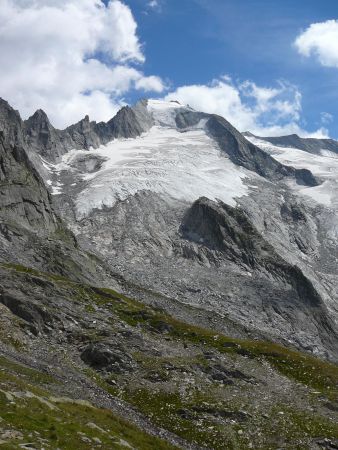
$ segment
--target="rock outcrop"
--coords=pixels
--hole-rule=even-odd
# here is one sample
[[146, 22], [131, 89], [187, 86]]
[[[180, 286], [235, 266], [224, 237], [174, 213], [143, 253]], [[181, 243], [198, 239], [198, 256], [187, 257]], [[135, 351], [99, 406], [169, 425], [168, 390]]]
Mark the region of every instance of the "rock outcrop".
[[285, 136], [275, 137], [260, 137], [256, 136], [251, 133], [244, 133], [243, 132], [244, 136], [253, 137], [270, 143], [277, 146], [283, 147], [294, 148], [314, 154], [320, 154], [320, 150], [326, 150], [338, 154], [338, 143], [336, 140], [330, 139], [306, 138], [302, 138], [295, 134]]
[[[267, 304], [295, 328], [301, 327], [298, 321], [301, 317], [305, 318], [310, 328], [313, 324], [324, 348], [328, 348], [331, 355], [335, 355], [338, 344], [338, 330], [327, 309], [325, 303], [310, 280], [306, 277], [300, 268], [285, 261], [276, 251], [271, 244], [266, 241], [253, 225], [245, 212], [240, 208], [234, 208], [221, 202], [214, 202], [206, 198], [201, 198], [194, 203], [185, 215], [181, 228], [182, 235], [189, 241], [196, 243], [201, 250], [206, 247], [221, 259], [228, 260], [240, 267], [246, 267], [254, 273], [259, 273], [261, 277], [260, 288], [256, 293], [257, 300]], [[294, 207], [293, 218], [299, 218], [299, 212]], [[256, 290], [255, 285], [252, 281], [252, 289]]]
[[253, 171], [266, 178], [274, 182], [279, 181], [286, 177], [291, 177], [295, 179], [298, 184], [302, 184], [308, 186], [317, 186], [319, 183], [310, 171], [306, 169], [296, 169], [283, 165], [277, 161], [258, 147], [250, 142], [226, 120], [220, 116], [212, 115], [206, 124], [209, 132], [218, 143], [221, 149], [228, 154], [231, 160], [236, 164], [244, 167], [249, 170]]
[[51, 198], [42, 180], [30, 161], [25, 150], [25, 138], [23, 130], [23, 124], [18, 113], [11, 108], [6, 101], [0, 100], [0, 218], [3, 224], [10, 223], [43, 233], [55, 231], [59, 224], [51, 202]]
[[59, 130], [53, 127], [44, 111], [40, 110], [36, 111], [31, 117], [24, 122], [23, 132], [23, 136], [33, 158], [37, 154], [49, 162], [53, 163], [60, 160], [60, 156], [73, 149], [85, 149], [96, 148], [113, 140], [119, 138], [134, 138], [149, 130], [153, 123], [151, 115], [147, 112], [146, 101], [141, 101], [133, 107], [125, 106], [110, 120], [107, 123], [103, 122], [98, 123], [91, 121], [88, 116], [77, 123], [68, 127], [64, 130]]

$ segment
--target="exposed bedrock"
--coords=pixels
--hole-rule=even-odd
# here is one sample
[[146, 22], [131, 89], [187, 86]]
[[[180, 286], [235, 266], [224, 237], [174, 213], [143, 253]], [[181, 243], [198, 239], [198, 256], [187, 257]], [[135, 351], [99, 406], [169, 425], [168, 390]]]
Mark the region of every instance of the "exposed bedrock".
[[18, 113], [11, 108], [6, 101], [0, 100], [0, 220], [6, 222], [13, 222], [17, 226], [22, 226], [31, 229], [38, 230], [42, 233], [55, 231], [59, 225], [59, 221], [54, 212], [50, 196], [42, 180], [30, 161], [24, 147], [24, 138], [22, 130], [22, 122]]
[[[265, 199], [272, 209], [269, 223], [248, 196], [245, 201], [253, 205], [253, 210], [248, 213], [241, 207], [234, 208], [202, 197], [192, 205], [149, 192], [144, 191], [117, 203], [113, 207], [94, 211], [79, 223], [77, 236], [81, 245], [104, 256], [108, 264], [133, 283], [163, 294], [168, 298], [165, 307], [171, 308], [170, 299], [194, 305], [203, 310], [214, 311], [215, 317], [226, 316], [240, 327], [245, 327], [260, 336], [264, 335], [284, 343], [288, 342], [308, 351], [334, 358], [337, 350], [337, 331], [316, 283], [298, 262], [303, 255], [312, 259], [316, 245], [313, 224], [304, 208], [290, 199], [281, 200], [279, 208], [274, 197]], [[267, 239], [263, 237], [265, 221], [268, 228]], [[276, 229], [276, 223], [282, 227]]]
[[128, 106], [122, 108], [112, 119], [107, 122], [100, 122], [90, 121], [89, 117], [87, 116], [76, 124], [70, 126], [64, 130], [58, 130], [53, 127], [44, 111], [40, 110], [36, 111], [29, 119], [24, 122], [23, 129], [24, 138], [28, 146], [32, 153], [40, 155], [50, 162], [55, 162], [59, 160], [62, 155], [73, 149], [85, 149], [96, 148], [113, 140], [119, 138], [134, 138], [149, 130], [153, 123], [152, 117], [148, 112], [146, 106], [146, 101], [141, 101], [132, 108]]
[[[234, 208], [221, 202], [214, 202], [206, 198], [201, 198], [195, 202], [185, 215], [181, 228], [182, 235], [188, 240], [197, 244], [201, 251], [205, 247], [217, 254], [219, 259], [229, 260], [239, 266], [247, 266], [255, 274], [260, 273], [264, 279], [262, 289], [256, 292], [257, 299], [292, 323], [294, 328], [298, 328], [297, 321], [306, 319], [315, 326], [323, 344], [337, 358], [338, 331], [336, 326], [330, 317], [324, 302], [312, 283], [304, 274], [300, 268], [285, 261], [276, 251], [262, 236], [253, 225], [244, 211], [240, 208]], [[291, 213], [293, 220], [304, 219], [300, 211], [295, 209]], [[253, 281], [251, 289], [258, 289]]]
[[221, 149], [226, 152], [234, 163], [244, 167], [249, 170], [253, 171], [266, 178], [274, 182], [279, 181], [286, 177], [291, 177], [295, 179], [298, 184], [303, 184], [309, 186], [317, 186], [318, 182], [311, 172], [306, 169], [296, 169], [283, 165], [277, 161], [258, 147], [251, 143], [226, 120], [220, 116], [212, 115], [207, 123], [207, 128], [212, 137], [217, 141]]
[[259, 137], [254, 135], [250, 133], [244, 133], [244, 135], [254, 137], [264, 141], [269, 142], [274, 145], [277, 146], [289, 148], [294, 148], [314, 154], [320, 154], [320, 150], [326, 150], [338, 154], [338, 141], [331, 139], [304, 138], [302, 138], [295, 134], [285, 136], [275, 137]]

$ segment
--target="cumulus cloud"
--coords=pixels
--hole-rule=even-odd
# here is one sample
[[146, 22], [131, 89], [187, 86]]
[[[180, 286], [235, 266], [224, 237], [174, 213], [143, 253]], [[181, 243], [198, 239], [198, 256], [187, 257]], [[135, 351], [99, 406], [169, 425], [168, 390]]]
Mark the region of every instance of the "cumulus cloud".
[[295, 41], [295, 46], [300, 54], [306, 57], [315, 56], [323, 66], [332, 67], [338, 67], [338, 20], [330, 20], [323, 22], [311, 24], [306, 30], [299, 35]]
[[96, 120], [108, 120], [123, 103], [123, 95], [131, 89], [146, 91], [162, 92], [164, 88], [162, 80], [155, 76], [145, 76], [140, 68], [145, 59], [142, 47], [137, 35], [137, 25], [129, 7], [118, 0], [111, 0], [106, 4], [101, 0], [0, 0], [0, 55], [1, 59], [0, 80], [0, 96], [6, 99], [26, 117], [39, 108], [43, 108], [56, 126], [62, 127], [81, 119], [86, 113]]
[[[120, 0], [0, 0], [0, 96], [9, 101], [26, 118], [39, 108], [45, 109], [54, 125], [61, 128], [77, 121], [87, 114], [96, 121], [109, 120], [124, 103], [124, 97], [132, 90], [139, 91], [140, 97], [151, 96], [154, 92], [162, 95], [166, 88], [161, 78], [153, 74], [145, 75], [142, 68], [145, 59], [143, 46], [137, 35], [137, 24], [129, 7]], [[228, 77], [220, 77], [209, 84], [181, 86], [167, 95], [167, 99], [177, 99], [198, 109], [223, 115], [241, 130], [249, 130], [257, 134], [273, 135], [291, 133], [309, 135], [303, 129], [301, 117], [301, 95], [297, 88], [285, 82], [280, 82], [272, 87], [259, 86], [251, 81], [235, 83]], [[322, 24], [314, 24], [295, 41], [300, 51], [309, 55], [314, 51], [324, 64], [338, 64], [337, 35], [337, 21], [329, 21]], [[150, 8], [160, 10], [162, 0], [150, 0], [145, 3]], [[329, 123], [329, 116], [322, 116], [323, 127]], [[315, 134], [326, 135], [326, 128], [321, 128]]]
[[251, 81], [247, 81], [240, 83], [235, 83], [227, 75], [206, 85], [192, 85], [182, 86], [166, 95], [166, 100], [177, 100], [194, 108], [202, 111], [222, 115], [241, 131], [249, 131], [260, 136], [275, 136], [295, 133], [302, 136], [321, 137], [327, 137], [327, 131], [324, 127], [311, 133], [304, 130], [301, 125], [301, 94], [296, 87], [284, 81], [279, 81], [275, 87], [261, 87]]

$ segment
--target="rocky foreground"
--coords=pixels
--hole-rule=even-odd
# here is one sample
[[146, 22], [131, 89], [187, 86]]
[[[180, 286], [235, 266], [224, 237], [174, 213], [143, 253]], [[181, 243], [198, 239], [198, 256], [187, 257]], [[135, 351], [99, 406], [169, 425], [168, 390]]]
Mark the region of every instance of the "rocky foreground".
[[254, 340], [230, 338], [193, 324], [202, 319], [196, 310], [187, 308], [186, 313], [189, 323], [172, 318], [159, 307], [151, 307], [110, 290], [93, 287], [64, 278], [9, 264], [1, 266], [1, 334], [0, 361], [1, 443], [7, 448], [146, 448], [239, 448], [335, 448], [337, 435], [337, 367], [309, 356], [270, 343]]

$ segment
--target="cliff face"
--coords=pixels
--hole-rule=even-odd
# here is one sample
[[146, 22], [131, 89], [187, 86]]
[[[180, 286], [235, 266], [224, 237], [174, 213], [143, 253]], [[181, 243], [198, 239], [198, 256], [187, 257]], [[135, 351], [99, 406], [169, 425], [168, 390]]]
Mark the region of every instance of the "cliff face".
[[[246, 287], [246, 295], [257, 299], [258, 303], [262, 302], [290, 323], [294, 329], [301, 330], [305, 325], [307, 335], [318, 335], [324, 348], [328, 349], [331, 356], [335, 357], [338, 340], [337, 328], [328, 311], [323, 300], [311, 281], [307, 277], [300, 268], [287, 262], [279, 255], [271, 244], [267, 242], [257, 230], [246, 213], [241, 208], [234, 208], [221, 202], [214, 202], [206, 198], [201, 198], [194, 203], [185, 215], [181, 227], [181, 231], [184, 238], [193, 244], [195, 258], [204, 255], [206, 250], [220, 261], [227, 261], [235, 263], [237, 267], [246, 267], [260, 277], [260, 283], [257, 287], [254, 279]], [[307, 347], [304, 340], [303, 345]]]
[[207, 122], [207, 126], [210, 133], [218, 143], [221, 149], [227, 153], [232, 161], [236, 164], [244, 167], [249, 170], [253, 171], [266, 178], [274, 182], [278, 182], [284, 178], [289, 177], [294, 178], [298, 184], [309, 186], [317, 186], [318, 182], [309, 169], [296, 169], [284, 165], [280, 163], [258, 147], [249, 141], [226, 120], [220, 116], [212, 115]]
[[28, 147], [33, 158], [39, 155], [49, 162], [54, 162], [59, 161], [61, 156], [70, 150], [75, 149], [85, 149], [96, 148], [117, 138], [134, 138], [149, 130], [153, 123], [151, 117], [146, 108], [146, 101], [141, 101], [132, 108], [128, 106], [124, 107], [110, 120], [107, 123], [103, 122], [98, 123], [91, 121], [88, 116], [77, 123], [68, 127], [64, 130], [58, 130], [53, 127], [44, 111], [40, 110], [36, 111], [32, 116], [23, 123], [23, 137]]
[[0, 103], [0, 217], [2, 222], [10, 223], [42, 233], [55, 231], [58, 226], [58, 221], [52, 207], [50, 195], [47, 190], [42, 180], [30, 161], [25, 150], [25, 142], [23, 128], [23, 124], [18, 113], [11, 108], [7, 103], [1, 100]]
[[[67, 275], [74, 279], [104, 283], [107, 279], [105, 270], [100, 264], [99, 259], [95, 262], [83, 251], [78, 247], [75, 237], [56, 213], [52, 197], [28, 155], [31, 150], [27, 145], [26, 136], [26, 128], [20, 117], [19, 113], [12, 109], [7, 102], [0, 100], [0, 263], [10, 263], [21, 264], [60, 275]], [[41, 143], [44, 128], [42, 126], [39, 139]], [[44, 145], [51, 142], [48, 131], [48, 140], [44, 141]]]

